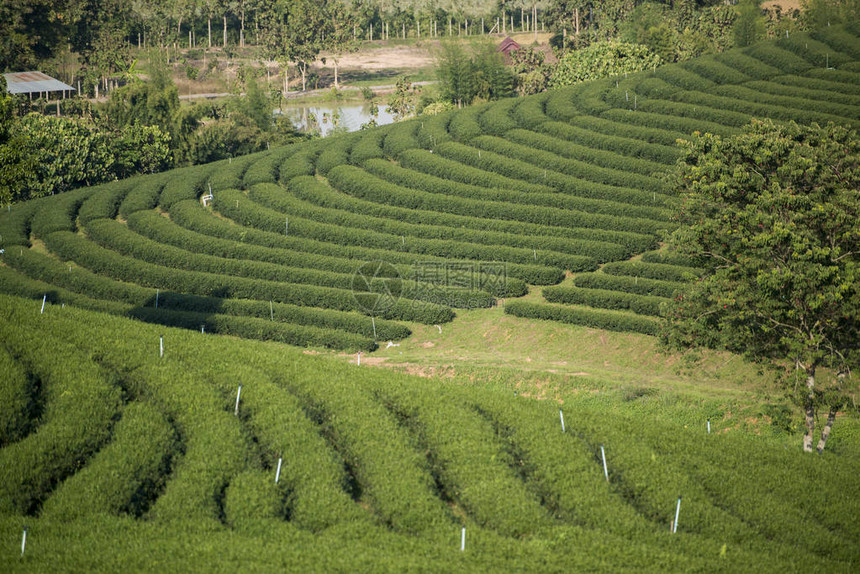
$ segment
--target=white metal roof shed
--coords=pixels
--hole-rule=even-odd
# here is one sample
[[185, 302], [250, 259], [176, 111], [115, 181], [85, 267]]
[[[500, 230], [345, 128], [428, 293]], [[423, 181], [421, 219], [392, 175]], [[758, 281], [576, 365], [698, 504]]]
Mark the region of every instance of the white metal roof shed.
[[7, 91], [11, 94], [24, 94], [41, 93], [65, 91], [75, 91], [75, 88], [43, 73], [38, 71], [28, 71], [22, 72], [3, 73], [7, 86]]

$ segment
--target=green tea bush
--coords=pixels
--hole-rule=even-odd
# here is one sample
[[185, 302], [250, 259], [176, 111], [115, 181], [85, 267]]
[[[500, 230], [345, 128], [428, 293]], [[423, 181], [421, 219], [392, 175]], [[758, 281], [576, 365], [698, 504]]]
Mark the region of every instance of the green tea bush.
[[92, 195], [82, 204], [78, 213], [78, 220], [82, 225], [93, 219], [104, 218], [114, 219], [118, 213], [119, 206], [129, 192], [140, 182], [141, 178], [132, 178], [103, 185], [95, 188]]
[[[675, 124], [682, 132], [685, 126], [689, 133], [696, 131], [707, 131], [721, 135], [732, 133], [732, 128], [738, 128], [749, 123], [750, 118], [748, 114], [735, 112], [706, 105], [715, 103], [713, 99], [708, 97], [704, 94], [691, 93], [695, 97], [701, 96], [705, 104], [695, 104], [682, 101], [673, 101], [644, 99], [638, 102], [638, 113], [647, 113], [660, 114], [669, 125]], [[673, 99], [681, 100], [682, 96], [689, 92], [680, 92], [673, 95]], [[621, 108], [623, 96], [616, 100]], [[632, 101], [629, 110], [634, 110]]]
[[860, 107], [860, 96], [851, 95], [829, 90], [783, 84], [765, 81], [747, 82], [743, 88], [759, 93], [781, 96], [806, 100], [815, 100], [817, 105], [823, 102], [828, 102], [845, 106]]
[[34, 216], [50, 198], [41, 198], [10, 206], [4, 206], [0, 211], [0, 249], [12, 245], [28, 246], [30, 233], [31, 223]]
[[502, 189], [530, 193], [553, 193], [553, 189], [546, 185], [529, 183], [466, 165], [443, 157], [434, 151], [420, 150], [409, 150], [400, 155], [400, 165], [406, 168], [451, 181], [495, 189]]
[[[373, 248], [407, 251], [417, 255], [427, 255], [477, 261], [491, 261], [499, 259], [499, 250], [504, 249], [506, 261], [525, 264], [534, 259], [533, 250], [526, 248], [504, 248], [449, 240], [412, 238], [407, 242], [404, 236], [378, 232], [358, 227], [345, 228], [341, 224], [321, 223], [311, 219], [293, 216], [291, 223], [291, 232], [301, 236], [327, 242]], [[279, 229], [283, 222], [281, 212], [252, 202], [243, 196], [231, 195], [225, 192], [220, 195], [221, 200], [216, 202], [216, 207], [228, 217], [245, 225], [269, 231]], [[579, 256], [550, 255], [564, 257], [565, 261], [578, 269], [589, 269], [597, 266], [592, 259]], [[516, 268], [511, 268], [509, 272], [516, 273]], [[525, 277], [514, 276], [528, 281]]]
[[280, 166], [284, 158], [274, 153], [269, 152], [264, 155], [257, 155], [256, 161], [249, 165], [243, 176], [243, 187], [247, 188], [258, 183], [275, 183], [279, 175]]
[[[687, 138], [696, 131], [712, 133], [726, 137], [740, 132], [740, 128], [731, 125], [704, 119], [698, 116], [707, 114], [704, 108], [663, 101], [651, 101], [647, 103], [639, 102], [639, 112], [631, 109], [611, 109], [603, 114], [603, 118], [622, 124], [647, 128], [666, 129], [682, 133], [681, 139]], [[749, 118], [740, 114], [725, 114], [732, 117], [731, 122], [740, 125], [747, 123]], [[672, 114], [676, 112], [694, 114], [692, 118]], [[715, 110], [713, 116], [722, 115], [721, 111]]]
[[602, 267], [602, 272], [614, 275], [620, 275], [668, 281], [681, 282], [686, 282], [692, 277], [700, 275], [702, 271], [700, 269], [670, 264], [642, 262], [640, 261], [623, 261], [608, 263]]
[[604, 309], [627, 310], [642, 315], [661, 316], [660, 305], [669, 302], [666, 298], [619, 292], [610, 290], [586, 288], [575, 286], [560, 285], [545, 288], [543, 292], [544, 298], [551, 303], [581, 305]]
[[385, 156], [391, 159], [397, 159], [401, 153], [409, 149], [417, 148], [421, 147], [418, 136], [419, 131], [422, 129], [422, 124], [416, 120], [411, 121], [395, 123], [392, 128], [388, 130], [383, 142], [383, 149]]
[[524, 98], [516, 98], [512, 100], [514, 102], [511, 115], [520, 127], [527, 129], [536, 129], [542, 124], [550, 119], [545, 113], [544, 108], [547, 98], [551, 95], [547, 92]]
[[575, 275], [573, 282], [578, 287], [614, 291], [668, 298], [673, 297], [677, 292], [685, 289], [685, 283], [679, 282], [665, 281], [635, 277], [614, 275], [598, 272]]
[[484, 132], [482, 127], [478, 120], [479, 116], [483, 114], [492, 104], [484, 104], [480, 105], [468, 106], [459, 110], [453, 116], [448, 126], [449, 133], [454, 141], [467, 142], [474, 138], [483, 134]]
[[775, 42], [778, 47], [793, 53], [805, 60], [814, 67], [838, 67], [853, 60], [852, 56], [836, 50], [832, 47], [811, 37], [809, 33], [802, 32], [793, 34], [788, 37], [779, 37]]
[[136, 179], [134, 187], [128, 192], [118, 208], [119, 217], [126, 218], [132, 213], [137, 211], [153, 209], [158, 203], [159, 197], [172, 172], [166, 172], [161, 174], [144, 176]]
[[634, 332], [651, 335], [658, 335], [660, 328], [660, 322], [656, 319], [633, 314], [616, 311], [588, 309], [521, 301], [509, 301], [505, 307], [505, 313], [524, 318], [551, 320], [560, 322], [580, 325], [594, 328], [625, 332]]
[[[665, 133], [656, 138], [656, 133], [644, 133], [648, 130], [629, 125], [629, 132], [624, 130], [622, 125], [602, 119], [584, 116], [578, 119], [578, 125], [570, 125], [558, 122], [546, 122], [540, 126], [540, 132], [567, 142], [572, 142], [590, 148], [595, 148], [646, 161], [662, 164], [662, 169], [666, 169], [666, 165], [674, 164], [680, 158], [680, 151], [675, 145], [676, 139], [684, 137], [681, 133]], [[671, 145], [662, 143], [671, 140]]]
[[[250, 299], [279, 302], [308, 307], [319, 307], [338, 310], [355, 310], [360, 308], [352, 292], [343, 289], [223, 276], [219, 274], [168, 268], [128, 258], [103, 248], [67, 232], [56, 232], [46, 239], [50, 249], [65, 259], [72, 259], [94, 272], [121, 281], [134, 282], [142, 286], [205, 296]], [[449, 308], [428, 303], [417, 305], [413, 301], [401, 300], [385, 313], [384, 317], [418, 321], [432, 324], [452, 319], [452, 314]]]
[[[308, 254], [349, 258], [359, 261], [384, 261], [393, 265], [408, 265], [434, 263], [445, 264], [449, 259], [429, 255], [332, 243], [301, 237], [239, 226], [213, 215], [195, 202], [179, 202], [171, 211], [172, 217], [182, 226], [205, 235], [259, 246], [289, 249]], [[563, 270], [556, 268], [537, 265], [526, 265], [506, 263], [505, 268], [508, 276], [533, 284], [555, 284], [563, 278]], [[515, 282], [511, 288], [514, 293], [521, 289]], [[503, 296], [501, 292], [493, 289], [494, 295]], [[476, 262], [480, 266], [490, 263], [484, 262]]]
[[721, 61], [716, 56], [705, 56], [684, 62], [681, 67], [688, 70], [709, 81], [720, 85], [729, 84], [742, 84], [751, 80], [750, 76], [737, 69], [732, 67]]
[[42, 516], [55, 520], [68, 521], [99, 513], [115, 515], [124, 513], [140, 516], [164, 485], [170, 459], [178, 454], [177, 450], [176, 433], [162, 413], [151, 404], [144, 402], [136, 402], [123, 407], [121, 417], [114, 427], [110, 442], [96, 454], [86, 466], [63, 483], [42, 508]]
[[[490, 152], [482, 152], [457, 143], [452, 142], [439, 147], [440, 154], [450, 159], [526, 180], [545, 182], [566, 193], [596, 200], [606, 201], [605, 208], [599, 213], [590, 213], [584, 218], [578, 218], [577, 223], [567, 223], [567, 225], [643, 233], [654, 233], [670, 224], [665, 218], [643, 218], [634, 207], [623, 208], [618, 204], [630, 199], [630, 194], [617, 187], [575, 179], [555, 171], [545, 170], [525, 162], [515, 160]], [[611, 213], [618, 213], [618, 216], [607, 215], [607, 211]], [[547, 221], [545, 223], [556, 225], [560, 224]], [[633, 212], [627, 216], [624, 211]], [[596, 202], [594, 206], [602, 205]], [[654, 200], [654, 195], [649, 199]]]
[[837, 85], [838, 89], [846, 93], [856, 95], [857, 91], [857, 85], [860, 84], [860, 73], [846, 71], [821, 68], [812, 68], [805, 72], [803, 76], [816, 80], [823, 80]]
[[855, 60], [860, 60], [860, 46], [858, 46], [857, 37], [849, 32], [847, 29], [833, 28], [829, 27], [825, 30], [810, 31], [809, 34], [812, 38], [824, 44], [831, 49], [837, 51], [850, 55]]
[[316, 154], [314, 150], [309, 150], [305, 149], [283, 160], [278, 173], [278, 182], [287, 182], [291, 179], [303, 175], [314, 175], [316, 170], [315, 165]]
[[34, 213], [31, 222], [31, 233], [36, 237], [40, 238], [55, 231], [63, 230], [68, 231], [75, 230], [77, 226], [76, 221], [78, 211], [85, 200], [90, 197], [97, 188], [83, 188], [60, 194], [51, 201], [45, 201]]
[[810, 123], [844, 122], [846, 117], [854, 116], [854, 111], [841, 106], [818, 102], [815, 110], [809, 110], [809, 101], [796, 98], [779, 97], [758, 93], [752, 90], [737, 86], [726, 86], [715, 89], [714, 93], [706, 94], [690, 92], [680, 93], [674, 96], [676, 100], [692, 104], [701, 104], [745, 114], [751, 117], [769, 117], [780, 120]]
[[841, 83], [837, 81], [832, 81], [826, 76], [817, 78], [792, 75], [776, 76], [772, 81], [779, 84], [785, 85], [791, 88], [796, 86], [807, 89], [822, 90], [853, 97], [857, 96], [856, 85]]
[[[558, 193], [534, 193], [526, 194], [504, 190], [494, 190], [482, 187], [459, 183], [403, 168], [389, 162], [373, 160], [365, 165], [365, 170], [386, 181], [415, 190], [413, 193], [427, 192], [444, 196], [461, 197], [496, 202], [505, 202], [535, 206], [554, 207], [567, 210], [588, 209], [596, 206], [605, 210], [612, 205]], [[544, 224], [482, 218], [479, 223], [483, 229], [523, 235], [561, 237], [576, 241], [565, 249], [584, 249], [592, 242], [609, 243], [624, 247], [630, 253], [647, 249], [655, 242], [653, 236], [626, 232], [566, 227], [553, 227]], [[610, 247], [610, 252], [595, 251], [590, 255], [599, 258], [622, 259], [626, 257], [616, 250], [612, 251], [610, 246], [602, 245], [601, 250]], [[459, 225], [467, 224], [468, 220], [464, 220]], [[574, 251], [581, 254], [586, 252]]]
[[270, 473], [257, 470], [246, 470], [232, 477], [224, 493], [224, 512], [226, 523], [236, 530], [255, 533], [256, 528], [269, 521], [286, 527], [287, 523], [281, 521], [287, 517], [287, 509], [284, 489], [275, 483]]
[[434, 149], [436, 145], [444, 142], [450, 140], [450, 136], [448, 132], [448, 126], [456, 111], [445, 112], [434, 116], [422, 116], [420, 123], [421, 126], [417, 133], [417, 138], [420, 146], [426, 149]]
[[716, 86], [715, 81], [701, 75], [695, 71], [678, 64], [662, 66], [654, 72], [655, 77], [663, 80], [670, 84], [686, 90], [698, 91], [702, 91], [706, 92]]
[[4, 398], [0, 405], [0, 448], [18, 440], [26, 435], [31, 425], [37, 398], [34, 394], [37, 390], [34, 380], [27, 374], [22, 365], [11, 356], [4, 348], [0, 348], [0, 393]]
[[[331, 139], [330, 144], [323, 149], [319, 155], [316, 162], [316, 169], [323, 175], [327, 174], [330, 169], [338, 165], [348, 164], [350, 152], [355, 143], [362, 135], [359, 131], [354, 133], [341, 135]], [[287, 180], [282, 180], [282, 183], [287, 183]]]
[[482, 133], [497, 136], [503, 136], [510, 130], [518, 127], [517, 121], [511, 117], [512, 110], [518, 106], [519, 102], [517, 98], [509, 98], [494, 103], [487, 107], [482, 114], [479, 115], [478, 121], [482, 129]]
[[225, 189], [241, 188], [244, 174], [249, 167], [258, 157], [256, 154], [249, 155], [213, 162], [213, 170], [207, 183], [206, 190], [208, 193], [210, 186], [213, 193]]
[[515, 471], [518, 462], [504, 452], [495, 435], [494, 429], [476, 413], [458, 404], [456, 400], [442, 398], [438, 389], [422, 386], [409, 389], [388, 388], [377, 392], [381, 401], [408, 428], [415, 434], [422, 449], [429, 453], [431, 467], [445, 494], [479, 524], [509, 536], [522, 536], [549, 525], [549, 517], [534, 494], [526, 490]]
[[654, 175], [665, 171], [665, 166], [653, 161], [629, 157], [616, 152], [583, 145], [537, 132], [520, 129], [512, 129], [506, 133], [506, 139], [516, 143], [556, 154], [565, 157], [582, 161], [596, 166], [621, 169], [630, 174], [637, 174], [650, 177], [665, 189], [665, 184], [659, 181]]
[[[409, 335], [409, 329], [398, 323], [380, 318], [373, 323], [366, 315], [272, 302], [221, 298], [162, 291], [156, 295], [156, 290], [114, 280], [77, 267], [70, 272], [62, 262], [36, 253], [25, 251], [9, 258], [8, 264], [32, 280], [7, 274], [0, 279], [0, 291], [16, 293], [40, 300], [46, 294], [48, 301], [55, 304], [65, 303], [160, 324], [195, 330], [203, 327], [209, 332], [265, 340], [274, 340], [302, 346], [314, 345], [342, 349], [347, 348], [370, 349], [373, 339], [400, 339]], [[241, 319], [260, 319], [265, 321], [245, 321]], [[34, 280], [46, 282], [35, 285]]]
[[[508, 260], [505, 247], [522, 248], [526, 246], [556, 253], [542, 253], [541, 262], [548, 265], [561, 266], [569, 262], [565, 255], [579, 255], [588, 257], [618, 259], [625, 252], [620, 246], [545, 236], [539, 225], [506, 220], [514, 216], [510, 211], [516, 207], [495, 202], [482, 211], [480, 218], [462, 214], [471, 212], [474, 202], [407, 189], [379, 180], [366, 172], [350, 166], [341, 166], [332, 171], [330, 181], [341, 193], [316, 180], [297, 178], [289, 186], [296, 198], [325, 207], [326, 212], [318, 215], [311, 210], [274, 190], [255, 189], [252, 198], [274, 209], [304, 216], [315, 220], [355, 227], [366, 225], [376, 230], [404, 237], [453, 240], [497, 246], [497, 258]], [[356, 217], [339, 216], [326, 218], [333, 208], [352, 213]]]
[[382, 146], [384, 140], [389, 130], [388, 128], [377, 128], [360, 132], [360, 136], [352, 148], [350, 155], [350, 163], [360, 165], [365, 161], [371, 158], [381, 158], [385, 156]]
[[450, 511], [438, 497], [425, 457], [415, 449], [412, 442], [390, 413], [369, 394], [367, 388], [378, 376], [370, 376], [365, 369], [354, 369], [350, 374], [342, 370], [322, 379], [309, 373], [303, 376], [291, 376], [282, 382], [285, 387], [298, 395], [315, 422], [326, 430], [326, 435], [342, 457], [366, 500], [378, 517], [397, 532], [416, 533], [442, 528], [450, 528], [453, 521]]
[[[4, 347], [40, 382], [39, 394], [44, 406], [36, 431], [0, 450], [0, 514], [29, 514], [38, 508], [58, 483], [74, 472], [109, 439], [114, 418], [120, 409], [121, 393], [115, 377], [102, 370], [85, 351], [71, 344], [44, 338], [31, 329], [18, 328], [15, 332], [6, 331], [3, 338]], [[38, 305], [34, 302], [29, 310], [31, 317], [38, 317]], [[17, 322], [21, 325], [33, 319], [21, 316], [18, 310]]]
[[777, 69], [784, 74], [801, 74], [810, 69], [811, 64], [799, 56], [789, 51], [782, 49], [775, 44], [770, 42], [761, 42], [745, 49], [744, 53], [764, 63]]
[[[348, 494], [350, 477], [346, 473], [343, 460], [320, 433], [320, 427], [305, 413], [305, 406], [295, 395], [273, 381], [263, 372], [248, 373], [248, 379], [255, 383], [243, 389], [243, 416], [264, 452], [264, 458], [268, 468], [264, 475], [265, 482], [269, 483], [268, 496], [259, 500], [269, 500], [269, 505], [261, 508], [263, 513], [283, 518], [288, 511], [290, 522], [301, 528], [317, 532], [342, 522], [364, 521], [369, 517], [353, 502]], [[277, 472], [279, 459], [281, 459], [279, 486], [275, 486], [274, 476]], [[283, 498], [278, 497], [279, 506], [275, 506], [275, 491], [288, 494]], [[230, 488], [238, 486], [234, 480]], [[253, 522], [254, 514], [247, 517]], [[227, 509], [232, 505], [228, 500]]]
[[214, 168], [207, 165], [184, 168], [170, 172], [171, 176], [167, 181], [158, 199], [158, 206], [167, 211], [176, 202], [188, 199], [196, 199], [204, 193], [208, 192], [208, 179]]
[[[667, 193], [667, 185], [659, 180], [627, 171], [622, 169], [623, 163], [615, 167], [602, 167], [583, 161], [562, 157], [553, 153], [536, 149], [492, 136], [481, 136], [474, 139], [472, 143], [475, 147], [548, 169], [586, 180], [626, 189], [618, 189], [616, 200], [625, 201], [632, 204], [667, 206], [667, 199], [662, 197], [656, 202], [645, 199], [647, 192]], [[668, 214], [652, 208], [647, 217], [663, 219]], [[629, 197], [623, 199], [625, 190]]]
[[701, 263], [696, 261], [692, 258], [678, 253], [666, 250], [658, 250], [656, 251], [649, 251], [642, 254], [641, 261], [649, 263], [659, 263], [693, 268], [700, 267]]
[[714, 56], [716, 61], [749, 77], [761, 80], [768, 79], [783, 73], [781, 70], [747, 54], [740, 50], [733, 50]]

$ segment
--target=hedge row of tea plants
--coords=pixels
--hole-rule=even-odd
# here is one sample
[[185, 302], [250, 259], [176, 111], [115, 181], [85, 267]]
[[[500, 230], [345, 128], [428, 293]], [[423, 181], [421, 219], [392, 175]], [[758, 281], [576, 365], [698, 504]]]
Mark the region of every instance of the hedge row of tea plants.
[[621, 292], [613, 290], [586, 288], [578, 286], [560, 285], [544, 288], [543, 293], [544, 298], [550, 303], [579, 305], [602, 309], [609, 309], [631, 311], [640, 315], [661, 316], [661, 306], [669, 301], [667, 298]]
[[614, 331], [628, 331], [652, 335], [658, 334], [660, 329], [659, 321], [649, 317], [616, 311], [571, 307], [545, 303], [537, 303], [518, 300], [506, 302], [505, 313], [525, 318], [549, 320]]
[[[265, 247], [289, 249], [310, 254], [350, 258], [356, 261], [384, 261], [392, 265], [411, 265], [414, 271], [416, 266], [449, 263], [449, 259], [423, 254], [330, 243], [312, 239], [235, 225], [202, 208], [196, 201], [176, 204], [171, 211], [172, 218], [182, 226], [207, 236]], [[496, 282], [498, 275], [498, 266], [503, 265], [506, 276], [520, 279], [532, 284], [546, 285], [558, 283], [564, 277], [561, 269], [544, 266], [478, 261], [473, 263], [477, 268], [480, 276], [485, 278], [480, 285]], [[486, 291], [496, 294], [501, 294], [500, 288], [508, 289], [503, 285], [499, 287], [483, 287]], [[511, 289], [518, 291], [519, 285], [514, 283]]]

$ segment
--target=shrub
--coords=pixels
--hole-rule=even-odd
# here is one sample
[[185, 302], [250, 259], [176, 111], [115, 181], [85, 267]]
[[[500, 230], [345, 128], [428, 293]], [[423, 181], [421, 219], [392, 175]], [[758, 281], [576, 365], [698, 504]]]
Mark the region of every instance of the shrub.
[[660, 328], [660, 322], [655, 319], [623, 312], [566, 307], [557, 305], [534, 303], [523, 301], [511, 301], [506, 304], [505, 313], [520, 317], [555, 321], [614, 331], [626, 331], [654, 335], [658, 335]]
[[140, 180], [142, 178], [133, 178], [102, 185], [94, 189], [92, 195], [82, 203], [78, 215], [79, 222], [83, 224], [93, 219], [102, 218], [112, 219], [117, 216], [119, 205]]
[[41, 238], [55, 231], [72, 231], [76, 229], [76, 221], [78, 210], [86, 199], [90, 197], [96, 188], [83, 188], [61, 194], [52, 198], [52, 201], [44, 201], [33, 215], [31, 223], [31, 231], [34, 236]]
[[677, 292], [683, 290], [686, 285], [682, 282], [666, 281], [619, 275], [611, 275], [604, 272], [577, 274], [573, 280], [576, 286], [585, 288], [615, 291], [667, 298], [673, 297]]
[[601, 289], [594, 289], [563, 285], [545, 288], [543, 292], [544, 298], [551, 303], [582, 305], [605, 309], [628, 310], [640, 315], [661, 316], [660, 306], [669, 300], [665, 298], [634, 294]]
[[26, 435], [32, 423], [31, 419], [36, 400], [34, 394], [37, 390], [32, 379], [28, 375], [21, 364], [14, 359], [5, 349], [0, 348], [0, 393], [5, 399], [0, 403], [0, 448], [16, 441]]
[[701, 274], [701, 269], [668, 264], [633, 261], [624, 261], [618, 262], [608, 263], [602, 267], [602, 272], [614, 275], [623, 275], [627, 276], [678, 282], [686, 282], [691, 278]]
[[163, 486], [171, 457], [176, 454], [176, 433], [160, 411], [149, 403], [137, 402], [124, 407], [119, 422], [114, 426], [111, 442], [94, 456], [89, 464], [63, 483], [54, 495], [44, 505], [41, 515], [52, 519], [64, 521], [79, 519], [84, 516], [103, 513], [113, 515], [124, 513], [139, 516]]
[[128, 192], [119, 207], [118, 213], [122, 218], [126, 218], [132, 213], [143, 210], [148, 210], [153, 208], [158, 204], [158, 200], [163, 188], [168, 180], [170, 171], [166, 173], [146, 176], [136, 179], [134, 187]]
[[[558, 122], [546, 122], [540, 126], [540, 132], [547, 134], [565, 141], [575, 142], [581, 145], [608, 151], [661, 164], [673, 164], [680, 158], [680, 151], [675, 145], [676, 139], [686, 137], [680, 133], [667, 132], [663, 130], [652, 130], [635, 126], [626, 126], [603, 119], [582, 116], [570, 125]], [[671, 140], [671, 144], [661, 143]]]

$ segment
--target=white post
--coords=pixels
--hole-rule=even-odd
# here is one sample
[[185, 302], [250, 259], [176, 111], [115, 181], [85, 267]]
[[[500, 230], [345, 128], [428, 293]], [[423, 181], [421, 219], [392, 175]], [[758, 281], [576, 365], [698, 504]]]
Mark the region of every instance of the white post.
[[201, 334], [205, 334], [205, 325], [201, 325]]
[[155, 306], [156, 310], [158, 308], [158, 304], [160, 292], [160, 289], [157, 289], [157, 292], [155, 302]]
[[21, 549], [21, 556], [23, 557], [25, 552], [27, 533], [27, 531], [26, 526], [23, 530]]
[[707, 433], [710, 434], [710, 418], [708, 418], [707, 421]]
[[377, 338], [377, 333], [375, 325], [375, 319], [376, 318], [372, 317], [373, 332], [374, 336], [374, 340], [378, 339]]
[[279, 458], [276, 474], [275, 480], [276, 484], [279, 482], [279, 478], [281, 470], [282, 460], [282, 458]]
[[361, 358], [361, 354], [360, 350], [357, 354], [357, 366], [360, 366]]
[[563, 413], [561, 409], [559, 411], [561, 424], [562, 430], [562, 432], [565, 432], [565, 426], [564, 422]]
[[681, 498], [680, 494], [677, 503], [675, 517], [675, 519], [673, 525], [673, 534], [677, 532], [679, 514], [681, 502]]
[[461, 533], [461, 551], [465, 551], [466, 527], [463, 527]]
[[46, 293], [43, 297], [43, 300], [40, 312], [40, 315], [43, 314], [46, 302]]
[[161, 335], [160, 338], [160, 358], [163, 358], [163, 335]]
[[274, 321], [273, 308], [273, 303], [270, 299], [270, 317], [272, 321]]
[[236, 401], [234, 413], [235, 416], [238, 416], [239, 405], [241, 390], [241, 385], [239, 385], [238, 388]]
[[607, 482], [609, 481], [608, 476], [608, 472], [605, 454], [604, 446], [602, 444], [601, 447], [601, 453], [603, 465], [604, 472]]

